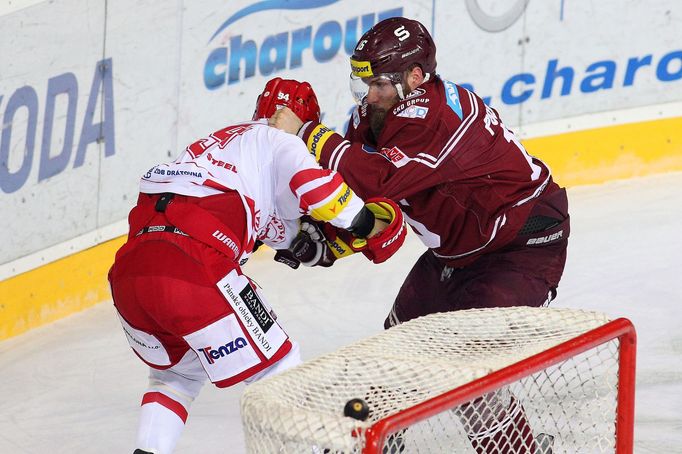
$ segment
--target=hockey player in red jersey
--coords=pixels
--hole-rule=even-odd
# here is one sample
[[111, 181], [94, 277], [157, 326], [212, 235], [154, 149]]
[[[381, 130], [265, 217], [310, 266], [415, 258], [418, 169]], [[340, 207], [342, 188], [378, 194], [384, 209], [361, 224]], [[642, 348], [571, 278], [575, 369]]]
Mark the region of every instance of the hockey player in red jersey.
[[240, 269], [259, 242], [283, 251], [280, 259], [312, 265], [323, 259], [318, 248], [307, 236], [316, 234], [314, 223], [299, 221], [303, 214], [315, 222], [327, 222], [345, 233], [355, 248], [377, 264], [389, 258], [404, 241], [405, 231], [401, 211], [393, 201], [379, 197], [363, 200], [351, 190], [336, 171], [321, 169], [298, 138], [268, 126], [265, 119], [286, 104], [304, 121], [319, 121], [319, 108], [310, 84], [276, 78], [269, 81], [259, 99], [252, 121], [228, 126], [188, 146], [174, 162], [155, 166], [142, 177], [138, 202], [129, 215], [130, 228], [127, 242], [119, 249], [109, 275], [114, 303], [127, 338], [135, 354], [150, 367], [149, 386], [143, 397], [135, 453], [171, 453], [182, 431], [190, 405], [207, 379], [219, 387], [257, 380], [300, 363], [298, 345], [290, 339], [256, 285]]
[[[543, 162], [529, 154], [510, 129], [504, 125], [496, 110], [487, 105], [474, 93], [436, 75], [436, 47], [426, 28], [419, 22], [403, 18], [389, 18], [377, 24], [360, 38], [351, 57], [351, 91], [358, 104], [351, 117], [345, 138], [316, 121], [301, 122], [286, 109], [279, 110], [270, 120], [270, 124], [300, 136], [323, 167], [338, 171], [361, 197], [387, 196], [399, 204], [408, 223], [428, 249], [419, 259], [403, 283], [385, 323], [386, 328], [425, 314], [473, 308], [546, 305], [553, 299], [564, 268], [569, 230], [568, 202], [565, 191], [554, 182], [549, 169]], [[532, 436], [518, 402], [512, 397], [502, 408], [468, 426], [470, 440], [480, 454], [496, 446], [497, 452], [533, 452]]]

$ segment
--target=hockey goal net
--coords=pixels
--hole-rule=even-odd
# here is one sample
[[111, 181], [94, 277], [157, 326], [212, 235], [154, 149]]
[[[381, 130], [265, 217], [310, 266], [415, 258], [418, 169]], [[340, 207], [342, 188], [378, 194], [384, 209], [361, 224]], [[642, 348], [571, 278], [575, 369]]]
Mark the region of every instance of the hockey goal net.
[[[635, 330], [627, 319], [610, 320], [603, 314], [573, 309], [520, 307], [461, 311], [421, 317], [318, 358], [286, 372], [247, 387], [240, 405], [248, 452], [253, 453], [523, 453], [632, 453], [634, 408]], [[369, 416], [363, 421], [344, 416], [344, 405], [351, 399], [362, 398], [369, 406]]]

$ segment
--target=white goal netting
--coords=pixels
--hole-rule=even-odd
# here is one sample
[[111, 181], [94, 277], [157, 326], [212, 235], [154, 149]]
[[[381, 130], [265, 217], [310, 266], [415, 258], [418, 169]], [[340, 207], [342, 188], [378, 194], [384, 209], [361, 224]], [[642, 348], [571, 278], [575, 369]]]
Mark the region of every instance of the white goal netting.
[[[360, 453], [366, 448], [365, 431], [377, 422], [549, 349], [607, 323], [609, 318], [599, 313], [567, 309], [518, 307], [462, 311], [430, 315], [405, 323], [321, 357], [279, 375], [248, 386], [242, 398], [241, 410], [247, 448], [250, 453]], [[423, 419], [389, 435], [379, 452], [390, 453], [488, 453], [517, 452], [521, 453], [614, 452], [619, 369], [618, 342], [616, 338], [559, 362]], [[343, 415], [344, 404], [353, 397], [365, 400], [371, 409], [368, 419], [362, 422]]]

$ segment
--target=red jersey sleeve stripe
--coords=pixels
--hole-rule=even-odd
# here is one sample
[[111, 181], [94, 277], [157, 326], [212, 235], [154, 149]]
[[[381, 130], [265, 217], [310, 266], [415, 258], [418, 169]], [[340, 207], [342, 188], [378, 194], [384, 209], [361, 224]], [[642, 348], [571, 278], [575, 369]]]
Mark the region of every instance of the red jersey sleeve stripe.
[[297, 193], [301, 187], [319, 178], [326, 177], [332, 175], [334, 172], [330, 170], [322, 169], [318, 169], [312, 168], [299, 171], [293, 176], [289, 184], [292, 192]]
[[[296, 195], [299, 200], [301, 209], [308, 214], [311, 206], [315, 205], [336, 194], [344, 184], [344, 182], [340, 174], [334, 172], [331, 179], [323, 183], [314, 181], [315, 179], [306, 181], [306, 184], [300, 184], [295, 191], [293, 185], [289, 185]], [[323, 171], [328, 174], [322, 176], [327, 177], [330, 171]], [[321, 175], [318, 174], [318, 180]], [[307, 190], [306, 186], [311, 188]]]

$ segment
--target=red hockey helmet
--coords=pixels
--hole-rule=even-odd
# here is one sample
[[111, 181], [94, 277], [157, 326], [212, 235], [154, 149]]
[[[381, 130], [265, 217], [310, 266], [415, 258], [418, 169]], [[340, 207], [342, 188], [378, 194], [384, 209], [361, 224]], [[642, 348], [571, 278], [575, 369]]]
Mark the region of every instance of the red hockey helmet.
[[418, 64], [427, 77], [436, 70], [436, 46], [431, 36], [425, 27], [420, 22], [402, 17], [393, 17], [379, 22], [364, 34], [359, 40], [351, 57], [351, 67], [353, 75], [360, 78], [371, 77], [386, 73], [401, 73], [407, 70], [414, 64]]
[[308, 82], [302, 82], [277, 77], [268, 81], [263, 91], [259, 96], [256, 103], [256, 108], [253, 115], [253, 120], [272, 117], [276, 110], [284, 106], [288, 107], [303, 121], [319, 121], [320, 117], [320, 110], [317, 98], [311, 86]]

